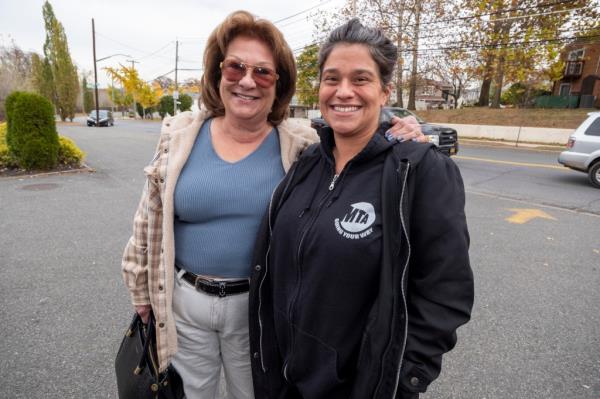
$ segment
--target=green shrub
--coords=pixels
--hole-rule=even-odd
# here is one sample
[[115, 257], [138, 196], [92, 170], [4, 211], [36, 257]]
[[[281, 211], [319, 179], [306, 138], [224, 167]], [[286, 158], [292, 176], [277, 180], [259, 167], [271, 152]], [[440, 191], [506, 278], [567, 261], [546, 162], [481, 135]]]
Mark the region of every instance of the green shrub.
[[157, 110], [154, 106], [146, 108], [142, 108], [144, 107], [138, 102], [137, 104], [136, 102], [136, 108], [137, 112], [140, 117], [140, 118], [144, 118], [144, 116], [151, 119], [152, 118], [152, 114]]
[[191, 110], [193, 100], [191, 96], [186, 94], [180, 94], [178, 101], [179, 101], [178, 108], [182, 111], [187, 111]]
[[7, 97], [7, 107], [6, 105], [8, 127], [7, 136], [7, 143], [9, 151], [17, 160], [19, 167], [26, 169], [51, 169], [57, 165], [59, 142], [54, 119], [54, 109], [51, 103], [45, 98], [37, 94], [21, 92], [12, 94]]
[[169, 95], [164, 95], [166, 96], [161, 97], [158, 107], [158, 111], [161, 118], [162, 119], [163, 118], [168, 114], [172, 116], [174, 107], [173, 101], [173, 97]]
[[6, 134], [6, 142], [10, 151], [11, 147], [12, 137], [13, 137], [12, 133], [11, 124], [11, 117], [13, 113], [12, 110], [17, 99], [21, 97], [24, 92], [14, 91], [8, 95], [5, 101], [5, 110], [7, 127]]
[[[68, 166], [79, 167], [85, 157], [85, 153], [76, 145], [74, 141], [67, 137], [59, 135], [58, 164]], [[0, 123], [0, 169], [9, 168], [18, 168], [18, 163], [15, 157], [9, 153], [6, 141], [7, 123]]]
[[[172, 116], [173, 115], [174, 105], [173, 97], [170, 95], [166, 95], [160, 98], [160, 102], [158, 106], [158, 111], [161, 117], [163, 118], [168, 114]], [[193, 100], [191, 96], [186, 94], [180, 94], [178, 101], [178, 106], [177, 108], [181, 111], [187, 111], [191, 110]]]
[[76, 166], [80, 166], [81, 163], [85, 156], [85, 154], [82, 150], [78, 148], [74, 141], [67, 137], [59, 136], [59, 144], [58, 159], [58, 163], [62, 165]]
[[5, 123], [0, 123], [0, 169], [7, 168], [13, 168], [17, 166], [16, 160], [9, 152], [6, 142], [7, 124]]

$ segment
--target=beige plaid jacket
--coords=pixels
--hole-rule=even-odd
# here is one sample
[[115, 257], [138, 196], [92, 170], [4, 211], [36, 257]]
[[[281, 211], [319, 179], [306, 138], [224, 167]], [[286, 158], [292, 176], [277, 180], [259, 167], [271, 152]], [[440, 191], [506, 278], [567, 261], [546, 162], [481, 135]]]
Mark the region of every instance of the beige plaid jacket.
[[[177, 349], [177, 335], [172, 310], [172, 301], [174, 277], [174, 189], [180, 173], [190, 153], [202, 123], [209, 115], [206, 110], [195, 114], [188, 112], [164, 119], [159, 142], [152, 162], [143, 169], [148, 179], [133, 221], [133, 235], [129, 240], [123, 254], [122, 265], [123, 278], [130, 292], [133, 305], [151, 305], [156, 319], [157, 331], [157, 348], [160, 371], [165, 370]], [[318, 140], [316, 133], [308, 127], [285, 121], [278, 127], [283, 168], [287, 172], [302, 150]]]

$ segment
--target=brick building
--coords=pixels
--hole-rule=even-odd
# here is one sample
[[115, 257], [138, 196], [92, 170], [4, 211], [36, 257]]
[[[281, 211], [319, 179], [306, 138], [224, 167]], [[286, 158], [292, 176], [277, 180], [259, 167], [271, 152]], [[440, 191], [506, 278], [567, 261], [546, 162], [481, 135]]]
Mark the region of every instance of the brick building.
[[600, 42], [593, 43], [581, 41], [576, 41], [567, 45], [561, 54], [561, 58], [565, 63], [565, 69], [561, 79], [554, 82], [553, 95], [558, 96], [579, 96], [579, 107], [586, 108], [596, 107], [600, 109]]

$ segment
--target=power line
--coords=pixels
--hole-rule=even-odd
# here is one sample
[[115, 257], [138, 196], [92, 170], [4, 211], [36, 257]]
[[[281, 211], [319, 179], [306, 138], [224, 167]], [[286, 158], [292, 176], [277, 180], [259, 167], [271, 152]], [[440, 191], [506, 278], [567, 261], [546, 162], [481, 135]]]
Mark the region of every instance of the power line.
[[164, 46], [155, 51], [150, 54], [137, 58], [140, 59], [144, 59], [152, 56], [165, 49], [174, 43], [171, 41]]
[[139, 59], [146, 58], [150, 56], [154, 56], [155, 57], [171, 59], [173, 57], [164, 56], [155, 54], [157, 53], [167, 47], [174, 42], [169, 42], [167, 45], [152, 52], [148, 52], [121, 42], [103, 34], [98, 32], [96, 32], [97, 35], [120, 45], [139, 52], [143, 54], [141, 58], [137, 58]]
[[150, 83], [162, 77], [165, 77], [170, 74], [174, 72], [175, 71], [174, 69], [164, 74], [158, 76], [153, 79], [147, 81], [145, 82]]
[[292, 15], [283, 18], [272, 22], [274, 23], [272, 24], [277, 24], [281, 22], [285, 21], [294, 17], [300, 15], [331, 2], [332, 0], [328, 0], [321, 2], [318, 4], [309, 8]]
[[[440, 47], [436, 48], [418, 49], [417, 54], [438, 51], [443, 51], [467, 49], [475, 50], [487, 48], [490, 49], [494, 49], [513, 48], [519, 46], [525, 46], [533, 44], [560, 42], [579, 39], [581, 40], [597, 38], [600, 38], [600, 35], [592, 35], [588, 36], [574, 36], [562, 38], [545, 39], [524, 41], [493, 44], [474, 45], [464, 46]], [[398, 52], [407, 53], [413, 53], [414, 49], [402, 49]]]
[[[563, 0], [550, 3], [546, 3], [532, 6], [511, 8], [496, 11], [488, 13], [477, 14], [468, 16], [451, 18], [447, 19], [434, 19], [426, 21], [421, 21], [419, 25], [430, 24], [436, 24], [464, 20], [477, 19], [486, 16], [490, 16], [507, 13], [515, 11], [522, 11], [532, 9], [540, 8], [551, 7], [562, 4], [571, 3], [578, 0]], [[411, 24], [404, 25], [404, 27], [411, 27], [417, 25], [413, 23]], [[495, 22], [499, 19], [494, 19]]]
[[[593, 6], [588, 6], [586, 7], [558, 10], [554, 10], [542, 13], [530, 14], [501, 18], [485, 21], [485, 22], [489, 24], [497, 22], [501, 22], [510, 20], [523, 19], [533, 17], [564, 13], [597, 8]], [[453, 28], [458, 28], [457, 24], [440, 26], [430, 26], [426, 23], [420, 23], [420, 30], [425, 30], [429, 32], [447, 29], [449, 25]], [[389, 30], [395, 28], [402, 27], [403, 29], [411, 26], [415, 26], [415, 24], [409, 24], [401, 26], [397, 24], [393, 24], [391, 25], [386, 25], [385, 29]], [[438, 21], [437, 23], [458, 21], [464, 22], [468, 19], [472, 19], [476, 17], [465, 17], [442, 21]], [[409, 36], [411, 36], [411, 31], [404, 32]]]
[[[580, 31], [573, 30], [577, 28], [574, 27], [567, 27], [562, 29], [560, 28], [556, 30], [556, 33], [561, 34], [565, 33], [574, 34], [580, 32]], [[424, 36], [420, 35], [419, 37], [419, 41], [426, 41], [426, 39], [439, 39], [441, 35], [439, 34], [431, 34], [433, 35]], [[454, 32], [453, 31], [454, 35], [467, 34], [472, 33], [470, 32], [464, 31], [462, 32]], [[424, 45], [442, 44], [442, 42], [426, 42], [428, 43], [424, 43]], [[461, 42], [457, 42], [449, 41], [449, 43], [459, 43]], [[448, 36], [447, 34], [446, 37]], [[559, 37], [558, 35], [557, 38]]]

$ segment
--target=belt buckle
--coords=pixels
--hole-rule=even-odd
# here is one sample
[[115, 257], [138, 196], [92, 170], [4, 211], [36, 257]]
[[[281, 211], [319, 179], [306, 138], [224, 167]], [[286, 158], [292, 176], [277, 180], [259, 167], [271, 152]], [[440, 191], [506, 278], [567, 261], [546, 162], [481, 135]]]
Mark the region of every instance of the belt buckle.
[[220, 282], [219, 283], [219, 297], [224, 297], [227, 295], [226, 292], [226, 282], [222, 281]]
[[194, 285], [196, 290], [200, 290], [200, 284], [201, 280], [200, 276], [196, 276], [195, 278]]

